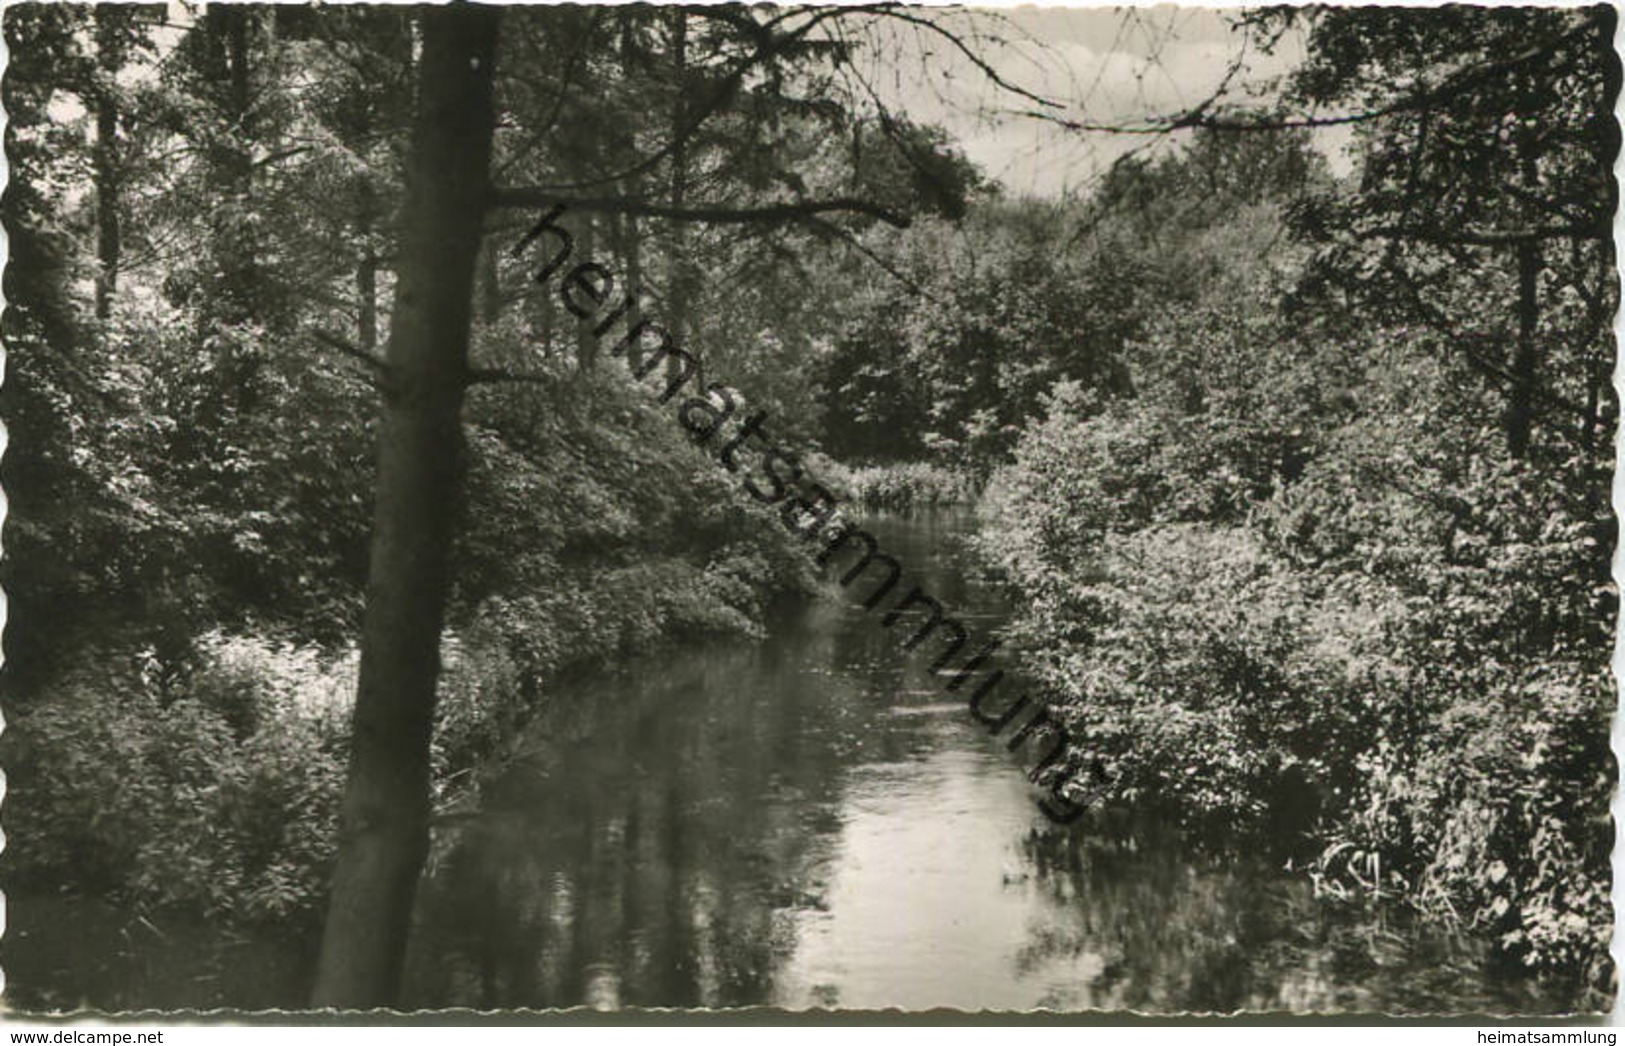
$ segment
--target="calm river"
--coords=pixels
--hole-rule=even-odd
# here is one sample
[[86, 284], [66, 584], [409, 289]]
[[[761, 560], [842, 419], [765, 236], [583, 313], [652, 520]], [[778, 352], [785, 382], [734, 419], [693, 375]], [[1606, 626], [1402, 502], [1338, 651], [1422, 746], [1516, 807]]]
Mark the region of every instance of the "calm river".
[[[1538, 1001], [1489, 987], [1475, 950], [1462, 942], [1419, 934], [1372, 915], [1339, 914], [1312, 899], [1306, 882], [1260, 860], [1197, 857], [1171, 832], [1147, 824], [1119, 839], [1096, 838], [1084, 825], [1058, 831], [1038, 812], [1022, 766], [926, 677], [921, 661], [906, 662], [877, 616], [837, 596], [796, 610], [765, 643], [712, 643], [577, 684], [581, 720], [535, 740], [536, 755], [487, 792], [486, 812], [441, 849], [423, 901], [411, 968], [411, 997], [423, 1006], [784, 1006], [1232, 1010], [1237, 1008], [1526, 1009]], [[1002, 621], [1001, 599], [964, 545], [974, 520], [969, 511], [873, 520], [870, 529], [979, 637]]]
[[[560, 715], [538, 726], [515, 765], [486, 789], [482, 813], [441, 832], [422, 894], [408, 971], [408, 1005], [423, 1007], [722, 1006], [1199, 1010], [1539, 1010], [1559, 1004], [1489, 972], [1476, 945], [1378, 913], [1339, 911], [1312, 899], [1307, 883], [1259, 857], [1202, 857], [1165, 827], [1147, 824], [1112, 832], [1052, 827], [1037, 809], [1021, 765], [897, 651], [898, 636], [838, 596], [789, 611], [766, 642], [709, 642], [559, 685]], [[45, 970], [51, 961], [12, 940], [7, 967], [21, 998], [102, 1005], [299, 1005], [309, 967], [300, 950], [239, 941], [199, 949], [171, 931], [160, 940], [103, 915], [79, 945], [102, 973]], [[965, 511], [872, 520], [871, 529], [978, 636], [1000, 622], [1000, 599], [963, 545], [973, 520]]]

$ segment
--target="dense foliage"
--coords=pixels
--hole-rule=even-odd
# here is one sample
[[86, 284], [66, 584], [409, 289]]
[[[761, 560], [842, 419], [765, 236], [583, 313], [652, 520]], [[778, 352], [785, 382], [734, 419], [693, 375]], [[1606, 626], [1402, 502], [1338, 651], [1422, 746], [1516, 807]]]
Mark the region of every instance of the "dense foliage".
[[[7, 10], [8, 68], [7, 311], [7, 523], [8, 879], [29, 889], [86, 890], [229, 921], [309, 920], [324, 894], [343, 774], [373, 497], [381, 359], [411, 107], [413, 11], [359, 8], [325, 14], [239, 5], [211, 8], [176, 28], [160, 9], [20, 5]], [[603, 368], [559, 307], [502, 248], [520, 230], [502, 226], [488, 238], [478, 290], [475, 363], [493, 376], [471, 387], [457, 457], [463, 488], [433, 753], [438, 788], [466, 786], [543, 704], [544, 682], [568, 665], [606, 661], [690, 634], [759, 634], [771, 599], [807, 588], [811, 568], [771, 514], [732, 494], [716, 468], [617, 366]], [[507, 78], [502, 159], [541, 181], [578, 179], [592, 165], [623, 165], [670, 129], [672, 97], [695, 92], [749, 33], [724, 18], [687, 20], [630, 8], [620, 20], [561, 8], [517, 17], [506, 41], [516, 71], [569, 54], [553, 79]], [[829, 181], [843, 176], [825, 131], [840, 127], [867, 140], [866, 168], [848, 172], [893, 207], [953, 208], [966, 167], [900, 120], [891, 137], [825, 98], [834, 88], [815, 76], [806, 102], [783, 81], [737, 91], [685, 158], [693, 181], [742, 206], [787, 176], [772, 163], [744, 176], [737, 164], [775, 157]], [[754, 270], [753, 294], [722, 294], [690, 278], [682, 324], [704, 337], [707, 362], [752, 386], [753, 401], [772, 407], [805, 395], [805, 369], [758, 358], [769, 316], [786, 360], [811, 351], [794, 309], [816, 314], [821, 299], [797, 276], [840, 226], [787, 230], [762, 222], [742, 236], [697, 230], [682, 249], [718, 271]], [[676, 229], [583, 210], [582, 249], [673, 290]], [[535, 149], [561, 118], [570, 126], [611, 122], [626, 134]], [[788, 41], [773, 62], [808, 63], [829, 47]], [[586, 67], [608, 91], [558, 95]], [[674, 39], [693, 28], [691, 64], [673, 63]], [[926, 155], [921, 168], [888, 153], [899, 141]], [[718, 307], [700, 331], [699, 302]]]
[[[1518, 109], [1488, 87], [1452, 96], [1442, 139], [1417, 128], [1432, 110], [1374, 123], [1355, 138], [1363, 161], [1350, 180], [1258, 179], [1254, 208], [1192, 217], [1177, 206], [1206, 145], [1149, 166], [1133, 179], [1141, 214], [1181, 224], [1234, 261], [1188, 282], [1187, 305], [1149, 321], [1124, 354], [1134, 395], [1079, 382], [1056, 385], [991, 488], [986, 548], [1025, 597], [1015, 632], [1082, 737], [1111, 767], [1121, 801], [1164, 807], [1191, 825], [1260, 832], [1333, 898], [1397, 900], [1486, 935], [1507, 961], [1570, 981], [1594, 1002], [1612, 994], [1609, 803], [1616, 770], [1607, 739], [1616, 698], [1608, 667], [1618, 602], [1607, 567], [1616, 532], [1607, 497], [1615, 403], [1593, 361], [1612, 359], [1613, 255], [1583, 215], [1561, 230], [1519, 228], [1569, 207], [1612, 205], [1601, 120], [1607, 36], [1588, 13], [1556, 15], [1450, 8], [1429, 14], [1422, 34], [1390, 12], [1338, 10], [1316, 23], [1314, 55], [1297, 82], [1308, 97], [1393, 106], [1396, 62], [1426, 75], [1463, 75], [1503, 56], [1490, 37], [1516, 34], [1528, 79], [1505, 89], [1541, 101], [1540, 177], [1520, 184], [1529, 168], [1461, 162], [1459, 149], [1501, 150], [1518, 135], [1501, 118]], [[1128, 266], [1158, 257], [1155, 237], [1142, 239]], [[1259, 253], [1257, 232], [1292, 247]], [[1282, 134], [1210, 129], [1260, 142]]]
[[[55, 676], [48, 694], [18, 707], [8, 732], [10, 881], [29, 887], [71, 886], [223, 918], [308, 926], [324, 893], [348, 738], [348, 710], [355, 683], [353, 646], [321, 643], [300, 617], [253, 620], [217, 613], [214, 625], [172, 652], [146, 627], [120, 627], [78, 644], [76, 665]], [[474, 405], [469, 426], [470, 517], [459, 545], [456, 610], [446, 644], [434, 757], [443, 802], [453, 801], [515, 738], [520, 725], [544, 706], [545, 680], [566, 664], [610, 660], [686, 634], [759, 633], [768, 599], [808, 584], [811, 564], [785, 541], [774, 517], [731, 495], [713, 462], [671, 434], [669, 419], [639, 390], [607, 377], [599, 386], [491, 392]], [[284, 579], [297, 561], [314, 573], [318, 544], [268, 527], [223, 549]], [[168, 547], [205, 550], [207, 533], [183, 530], [121, 549], [140, 568]], [[572, 425], [581, 409], [609, 413], [616, 426]], [[338, 498], [359, 500], [363, 488], [328, 478]], [[504, 415], [550, 420], [503, 433]], [[190, 621], [203, 621], [211, 606], [192, 603]], [[308, 467], [285, 476], [320, 480], [322, 472]], [[267, 478], [283, 498], [299, 492]], [[201, 561], [205, 578], [224, 576]]]
[[871, 509], [905, 512], [939, 506], [974, 503], [977, 492], [972, 475], [967, 471], [927, 461], [909, 461], [850, 467], [831, 459], [817, 472], [843, 499]]

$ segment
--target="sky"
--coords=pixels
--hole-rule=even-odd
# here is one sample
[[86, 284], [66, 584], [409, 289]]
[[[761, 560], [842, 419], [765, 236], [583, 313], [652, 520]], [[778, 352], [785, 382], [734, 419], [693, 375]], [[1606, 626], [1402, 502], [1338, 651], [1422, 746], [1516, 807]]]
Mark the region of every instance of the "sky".
[[[1289, 71], [1304, 55], [1302, 35], [1285, 35], [1270, 56], [1249, 48], [1231, 25], [1242, 9], [1140, 5], [1127, 7], [1033, 6], [908, 8], [957, 33], [972, 51], [1011, 84], [1061, 104], [1050, 112], [1070, 120], [1133, 125], [1150, 117], [1179, 112], [1213, 95], [1238, 57], [1244, 63], [1224, 98], [1241, 101], [1248, 86], [1268, 92], [1271, 81]], [[881, 20], [870, 24], [857, 64], [881, 101], [920, 122], [943, 125], [970, 158], [1011, 193], [1050, 197], [1088, 193], [1116, 160], [1131, 151], [1169, 149], [1168, 138], [1073, 131], [1017, 112], [1039, 108], [1034, 102], [997, 85], [946, 40], [926, 30]], [[1314, 132], [1335, 173], [1345, 173], [1352, 166], [1342, 153], [1350, 137], [1344, 127]], [[170, 27], [159, 33], [161, 47], [171, 47], [193, 15], [176, 0], [168, 0]]]
[[[1238, 102], [1247, 100], [1249, 88], [1270, 95], [1273, 87], [1304, 55], [1301, 35], [1284, 36], [1270, 56], [1257, 52], [1231, 26], [1237, 10], [1165, 6], [1123, 8], [1035, 7], [935, 11], [931, 17], [960, 31], [974, 51], [1013, 85], [1062, 104], [1052, 111], [1069, 120], [1132, 125], [1154, 116], [1180, 112], [1214, 95], [1238, 57], [1242, 65], [1223, 98]], [[1013, 193], [1052, 196], [1087, 192], [1115, 160], [1133, 150], [1168, 148], [1165, 138], [1069, 130], [1018, 112], [1039, 106], [995, 84], [949, 42], [925, 30], [878, 29], [865, 71], [881, 100], [910, 114], [916, 121], [944, 125], [973, 161]], [[1340, 130], [1317, 132], [1316, 143], [1339, 173], [1350, 168], [1344, 152], [1349, 136]]]

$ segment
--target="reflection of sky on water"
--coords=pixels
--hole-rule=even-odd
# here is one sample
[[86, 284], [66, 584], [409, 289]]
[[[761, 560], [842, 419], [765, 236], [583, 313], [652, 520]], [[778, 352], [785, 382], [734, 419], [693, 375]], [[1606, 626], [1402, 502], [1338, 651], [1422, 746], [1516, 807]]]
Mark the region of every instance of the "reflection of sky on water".
[[1053, 920], [1052, 903], [1031, 881], [1029, 866], [1016, 842], [1023, 824], [1041, 822], [1022, 779], [1006, 760], [977, 749], [967, 729], [936, 730], [951, 746], [917, 762], [867, 766], [854, 776], [845, 797], [846, 814], [826, 911], [806, 914], [799, 920], [800, 944], [777, 983], [773, 1001], [782, 1006], [836, 1005], [859, 1008], [1027, 1008], [1066, 998], [1101, 972], [1101, 959], [1089, 953], [1048, 955], [1035, 962], [1022, 961], [1029, 936]]
[[[1229, 1011], [1238, 1009], [1534, 1012], [1554, 1006], [1527, 987], [1497, 983], [1486, 970], [1481, 947], [1382, 913], [1342, 911], [1314, 900], [1306, 884], [1253, 853], [1205, 854], [1144, 818], [1056, 829], [1038, 812], [1022, 764], [895, 650], [897, 640], [868, 615], [832, 600], [801, 608], [764, 643], [712, 642], [613, 672], [555, 681], [556, 705], [522, 741], [521, 757], [483, 790], [484, 813], [439, 833], [417, 913], [405, 998], [411, 1007], [698, 1006], [1049, 1008]], [[51, 899], [19, 906], [4, 942], [12, 1005], [301, 1006], [308, 991], [311, 949], [297, 942], [224, 940], [219, 933], [167, 925], [160, 938], [127, 913]], [[876, 527], [887, 545], [981, 640], [999, 607], [953, 539], [968, 519], [941, 516]]]
[[[1531, 1009], [1539, 1003], [1491, 990], [1476, 947], [1320, 905], [1302, 882], [1251, 856], [1203, 857], [1158, 826], [1055, 830], [1038, 811], [1020, 764], [898, 653], [876, 618], [832, 601], [806, 607], [764, 644], [709, 644], [633, 673], [582, 680], [570, 696], [579, 718], [549, 722], [544, 755], [487, 791], [491, 812], [467, 827], [424, 892], [411, 967], [412, 993], [426, 1006], [807, 1006], [1199, 1010], [1270, 1009]], [[887, 548], [982, 637], [997, 606], [952, 538], [969, 520], [950, 517], [877, 527]]]
[[[800, 610], [764, 643], [709, 642], [620, 672], [554, 681], [557, 704], [522, 740], [521, 756], [483, 790], [484, 813], [440, 833], [419, 901], [404, 1000], [412, 1007], [561, 1007], [565, 1005], [741, 1005], [1182, 1010], [1490, 1010], [1537, 1013], [1553, 1004], [1488, 976], [1480, 945], [1407, 925], [1396, 914], [1343, 912], [1315, 900], [1304, 883], [1254, 853], [1203, 854], [1165, 828], [1122, 820], [1056, 829], [1039, 813], [1019, 762], [895, 650], [896, 637], [852, 607], [828, 600]], [[313, 949], [296, 941], [224, 939], [218, 931], [166, 925], [161, 936], [124, 911], [49, 897], [18, 907], [3, 944], [11, 1005], [298, 1007], [307, 996]], [[936, 517], [876, 527], [891, 551], [981, 639], [999, 608], [953, 540], [968, 518]]]

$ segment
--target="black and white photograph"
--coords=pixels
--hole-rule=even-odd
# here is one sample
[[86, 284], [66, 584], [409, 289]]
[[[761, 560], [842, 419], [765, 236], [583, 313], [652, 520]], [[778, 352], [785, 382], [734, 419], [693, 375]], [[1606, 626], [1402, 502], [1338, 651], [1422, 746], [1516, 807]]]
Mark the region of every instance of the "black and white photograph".
[[1613, 6], [1094, 6], [28, 3], [4, 4], [4, 459], [0, 1005], [9, 1020], [264, 1013], [679, 1014], [701, 1022], [754, 1011], [814, 1025], [868, 1013], [1493, 1019], [1594, 1018], [1614, 1010], [1615, 562], [1618, 10]]

